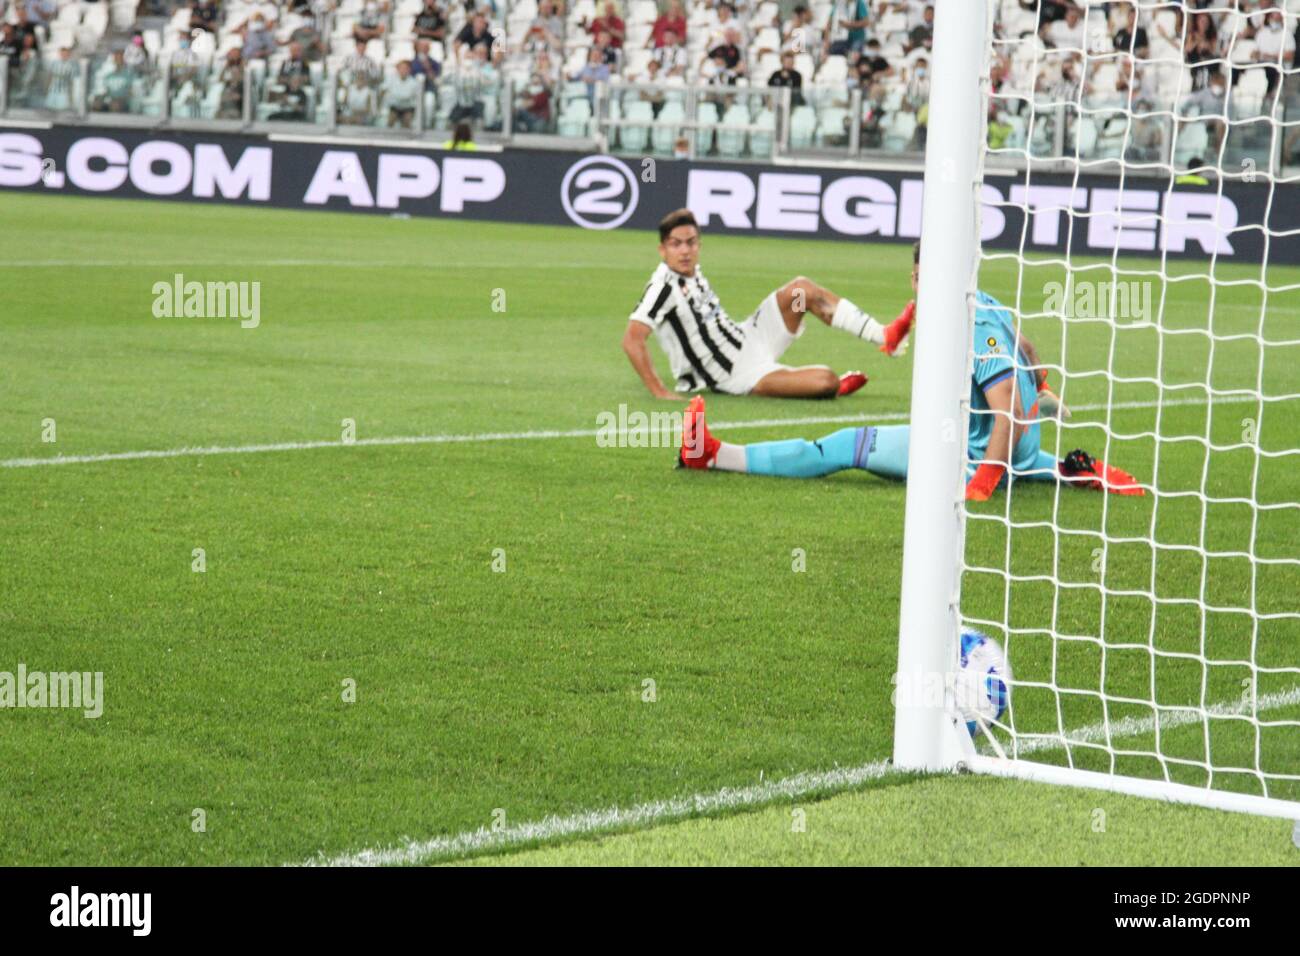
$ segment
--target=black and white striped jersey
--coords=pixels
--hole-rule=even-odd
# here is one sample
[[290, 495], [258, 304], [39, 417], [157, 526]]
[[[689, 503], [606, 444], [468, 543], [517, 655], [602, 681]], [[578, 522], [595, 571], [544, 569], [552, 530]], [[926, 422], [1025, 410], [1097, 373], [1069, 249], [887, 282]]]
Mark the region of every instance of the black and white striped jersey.
[[744, 341], [744, 330], [730, 319], [697, 265], [694, 276], [682, 276], [662, 262], [652, 275], [630, 320], [640, 322], [652, 328], [669, 359], [678, 391], [692, 391], [702, 388], [713, 388], [730, 377]]

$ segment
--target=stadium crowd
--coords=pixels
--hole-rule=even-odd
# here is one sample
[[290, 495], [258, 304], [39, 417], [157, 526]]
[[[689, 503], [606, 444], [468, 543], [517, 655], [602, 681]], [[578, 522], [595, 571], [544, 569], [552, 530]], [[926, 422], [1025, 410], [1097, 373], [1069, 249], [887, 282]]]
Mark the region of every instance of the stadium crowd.
[[[790, 147], [922, 149], [927, 126], [934, 8], [924, 0], [604, 0], [473, 0], [202, 0], [174, 7], [166, 0], [60, 0], [0, 0], [0, 55], [8, 58], [8, 105], [57, 111], [74, 109], [82, 96], [92, 112], [162, 114], [185, 118], [318, 121], [322, 96], [332, 87], [338, 124], [447, 129], [463, 122], [491, 132], [509, 122], [515, 132], [587, 136], [605, 133], [611, 146], [645, 150], [651, 123], [682, 124], [677, 130], [654, 128], [653, 148], [670, 150], [691, 129], [703, 151], [764, 154], [788, 92]], [[1161, 155], [1176, 124], [1197, 125], [1184, 152], [1217, 148], [1233, 120], [1296, 104], [1293, 76], [1300, 0], [1187, 0], [1183, 3], [1121, 0], [997, 0], [989, 132], [991, 146], [1050, 155], [1077, 147], [1086, 156], [1124, 148], [1140, 158]], [[1130, 124], [1123, 119], [1131, 112], [1159, 114]]]

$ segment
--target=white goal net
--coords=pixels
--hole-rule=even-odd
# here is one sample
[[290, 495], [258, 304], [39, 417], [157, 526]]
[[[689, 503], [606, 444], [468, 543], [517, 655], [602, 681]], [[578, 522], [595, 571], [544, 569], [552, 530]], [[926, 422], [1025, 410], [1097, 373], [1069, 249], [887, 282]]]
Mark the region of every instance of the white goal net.
[[[976, 742], [975, 770], [1108, 788], [1300, 819], [1300, 170], [1291, 165], [1300, 135], [1300, 75], [1294, 62], [1300, 1], [1137, 2], [989, 0], [981, 95], [985, 146], [974, 162], [982, 233], [971, 287], [1005, 305], [1016, 328], [1015, 366], [1032, 371], [1068, 410], [1057, 419], [1046, 418], [1052, 395], [1016, 387], [1020, 443], [1036, 440], [1042, 453], [1032, 466], [1017, 445], [1012, 480], [988, 500], [959, 507], [959, 566], [954, 630], [982, 632], [1002, 644], [1013, 673], [1007, 709]], [[1058, 480], [1057, 464], [1077, 448], [1134, 476], [1144, 495], [1107, 494]], [[967, 359], [979, 371], [984, 344], [977, 340]], [[945, 61], [937, 50], [936, 87]]]

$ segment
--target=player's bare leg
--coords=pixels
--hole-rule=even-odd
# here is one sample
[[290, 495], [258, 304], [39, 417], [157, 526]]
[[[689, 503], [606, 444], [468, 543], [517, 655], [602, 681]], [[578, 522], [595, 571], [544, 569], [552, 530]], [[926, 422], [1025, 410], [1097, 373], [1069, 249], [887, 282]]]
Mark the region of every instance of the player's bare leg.
[[806, 366], [798, 368], [781, 369], [769, 373], [759, 380], [749, 394], [769, 397], [792, 398], [833, 398], [840, 392], [841, 380], [832, 369], [826, 366]]

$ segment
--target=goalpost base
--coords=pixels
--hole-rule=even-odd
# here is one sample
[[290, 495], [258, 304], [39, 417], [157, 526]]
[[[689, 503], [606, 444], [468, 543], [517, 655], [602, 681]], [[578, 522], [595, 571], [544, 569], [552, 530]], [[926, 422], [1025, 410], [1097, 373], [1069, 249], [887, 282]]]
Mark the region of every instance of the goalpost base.
[[1294, 821], [1300, 828], [1300, 802], [1193, 786], [1165, 781], [1114, 775], [1094, 771], [1000, 758], [978, 754], [966, 758], [965, 765], [971, 772], [1007, 778], [1101, 790], [1175, 803], [1284, 819]]

